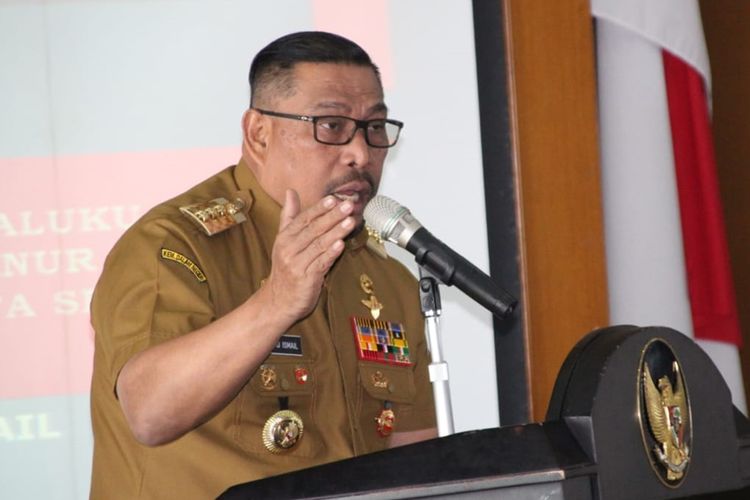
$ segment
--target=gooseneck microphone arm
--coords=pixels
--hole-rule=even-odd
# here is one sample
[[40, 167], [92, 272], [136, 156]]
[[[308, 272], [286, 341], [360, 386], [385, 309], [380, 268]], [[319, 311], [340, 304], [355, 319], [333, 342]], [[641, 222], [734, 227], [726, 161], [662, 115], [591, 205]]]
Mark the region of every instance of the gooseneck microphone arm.
[[419, 283], [420, 301], [425, 322], [425, 332], [432, 361], [428, 368], [433, 390], [439, 437], [443, 437], [453, 433], [453, 421], [450, 397], [448, 365], [443, 358], [439, 324], [441, 311], [438, 281], [450, 286], [454, 284], [473, 299], [500, 318], [507, 317], [516, 305], [516, 299], [496, 285], [488, 276], [435, 237], [420, 224], [405, 207], [384, 196], [375, 196], [365, 208], [364, 217], [371, 229], [376, 231], [382, 239], [395, 243], [413, 254], [419, 266], [420, 279]]
[[500, 287], [486, 274], [434, 236], [413, 217], [409, 210], [390, 198], [378, 195], [369, 202], [365, 209], [364, 216], [369, 226], [379, 234], [382, 239], [390, 241], [404, 248], [415, 256], [416, 262], [448, 286], [454, 285], [478, 303], [500, 318], [509, 317], [518, 302], [512, 295]]
[[436, 419], [439, 437], [444, 437], [454, 433], [454, 426], [450, 394], [448, 365], [443, 356], [440, 326], [441, 305], [439, 288], [437, 279], [420, 266], [419, 294], [422, 312], [425, 319], [425, 330], [428, 348], [431, 356], [431, 362], [428, 368], [429, 377], [432, 384]]
[[440, 241], [423, 227], [416, 231], [407, 244], [406, 249], [414, 255], [416, 262], [434, 275], [443, 283], [449, 286], [454, 285], [478, 303], [500, 318], [505, 318], [510, 315], [517, 303], [516, 299], [498, 286], [482, 271], [444, 244], [435, 244]]

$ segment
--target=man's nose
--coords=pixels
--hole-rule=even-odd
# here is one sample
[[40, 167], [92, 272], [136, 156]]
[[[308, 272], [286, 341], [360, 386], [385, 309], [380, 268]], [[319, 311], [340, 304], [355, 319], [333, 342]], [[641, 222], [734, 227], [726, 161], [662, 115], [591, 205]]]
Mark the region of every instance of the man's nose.
[[365, 135], [366, 131], [364, 127], [358, 127], [352, 139], [348, 144], [344, 145], [346, 157], [346, 163], [354, 167], [362, 168], [369, 163], [370, 157], [370, 147], [367, 143]]

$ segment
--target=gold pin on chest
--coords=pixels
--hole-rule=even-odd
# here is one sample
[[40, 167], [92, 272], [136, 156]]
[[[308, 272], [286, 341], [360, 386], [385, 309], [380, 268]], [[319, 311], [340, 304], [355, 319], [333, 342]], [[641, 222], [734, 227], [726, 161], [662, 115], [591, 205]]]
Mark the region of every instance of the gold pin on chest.
[[277, 374], [274, 368], [270, 366], [265, 365], [261, 367], [261, 383], [262, 387], [266, 390], [274, 390], [277, 386], [277, 381], [278, 379]]
[[262, 437], [264, 445], [271, 453], [280, 453], [293, 447], [297, 444], [302, 437], [304, 430], [304, 425], [302, 419], [299, 414], [291, 410], [285, 409], [277, 412], [268, 419], [265, 424], [262, 433]]
[[385, 248], [384, 242], [377, 231], [373, 229], [368, 225], [366, 225], [366, 229], [368, 234], [367, 247], [380, 257], [384, 259], [388, 259], [388, 254]]
[[392, 410], [390, 402], [386, 401], [382, 410], [378, 416], [374, 418], [376, 425], [376, 432], [382, 437], [387, 437], [392, 434], [395, 424], [396, 419], [394, 411]]
[[372, 279], [367, 274], [363, 273], [360, 277], [360, 285], [363, 291], [368, 295], [368, 299], [362, 299], [361, 303], [370, 310], [371, 315], [374, 319], [378, 319], [381, 311], [384, 307], [384, 306], [377, 298], [374, 293], [373, 284]]
[[372, 383], [375, 388], [387, 388], [388, 384], [388, 379], [379, 369], [371, 375], [371, 379]]

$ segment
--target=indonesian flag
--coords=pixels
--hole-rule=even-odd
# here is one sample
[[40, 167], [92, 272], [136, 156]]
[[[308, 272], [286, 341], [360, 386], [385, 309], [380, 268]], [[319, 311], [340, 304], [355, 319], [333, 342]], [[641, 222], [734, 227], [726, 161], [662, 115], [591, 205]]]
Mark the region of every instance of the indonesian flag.
[[746, 402], [738, 352], [741, 338], [723, 220], [710, 124], [710, 69], [697, 1], [681, 0], [592, 0], [592, 12], [596, 19], [598, 88], [605, 228], [611, 319], [612, 324], [666, 325], [692, 337], [708, 353], [728, 383], [735, 405], [746, 414]]

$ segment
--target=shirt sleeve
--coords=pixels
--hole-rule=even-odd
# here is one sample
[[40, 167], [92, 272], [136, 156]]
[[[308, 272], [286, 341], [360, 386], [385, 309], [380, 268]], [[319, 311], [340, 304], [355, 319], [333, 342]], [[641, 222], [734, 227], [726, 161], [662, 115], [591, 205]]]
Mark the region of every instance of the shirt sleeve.
[[166, 221], [157, 220], [138, 224], [126, 232], [107, 257], [102, 274], [95, 290], [92, 302], [92, 322], [97, 338], [97, 349], [102, 349], [106, 372], [110, 376], [113, 387], [124, 364], [135, 354], [161, 342], [193, 331], [211, 322], [215, 316], [207, 279], [196, 256], [199, 253], [186, 232]]

